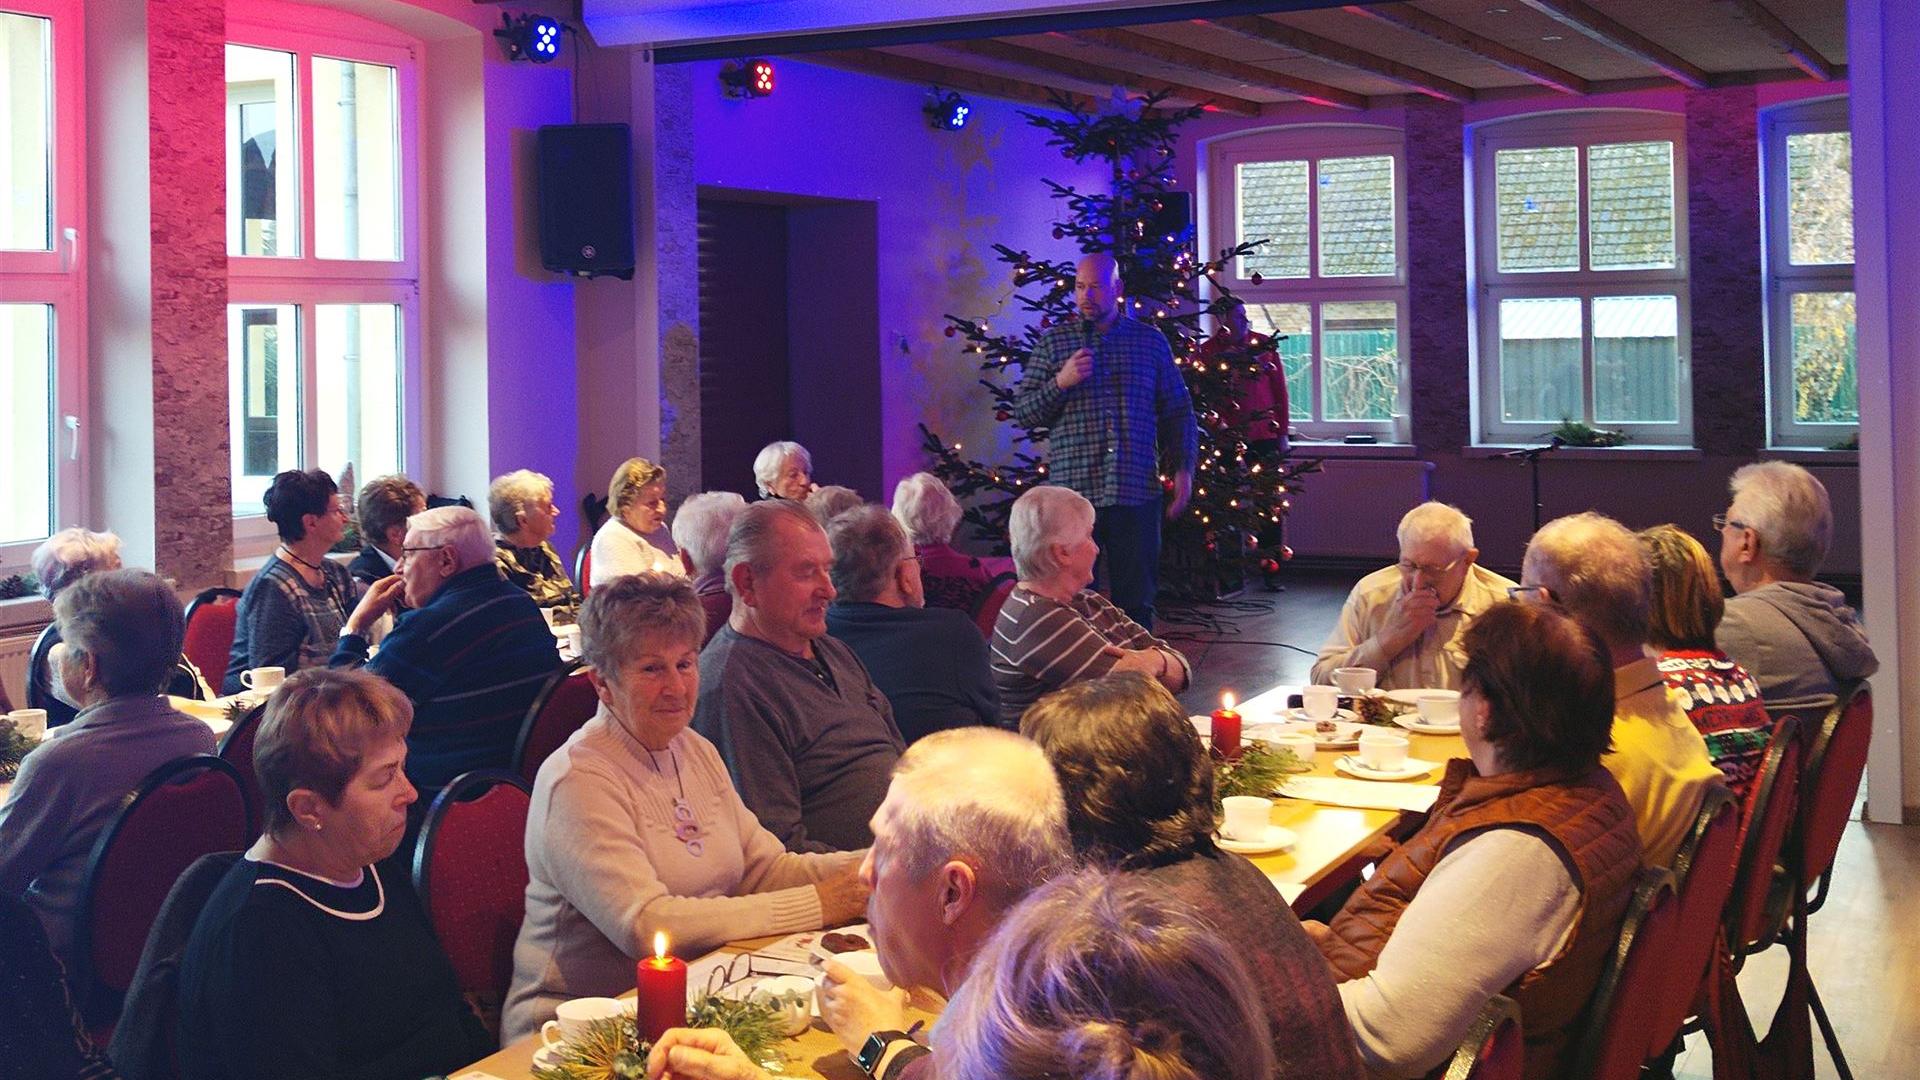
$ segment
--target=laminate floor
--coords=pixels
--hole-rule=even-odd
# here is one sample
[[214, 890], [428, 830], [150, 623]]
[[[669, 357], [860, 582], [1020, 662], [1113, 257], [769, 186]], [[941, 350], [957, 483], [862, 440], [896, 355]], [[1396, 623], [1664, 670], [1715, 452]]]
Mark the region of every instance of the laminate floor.
[[[1824, 909], [1810, 920], [1810, 968], [1858, 1080], [1906, 1080], [1920, 1076], [1920, 828], [1854, 822], [1848, 825], [1839, 849], [1831, 894]], [[1215, 708], [1224, 689], [1244, 699], [1277, 683], [1305, 683], [1313, 656], [1334, 626], [1353, 576], [1301, 575], [1289, 578], [1285, 592], [1265, 593], [1257, 582], [1236, 600], [1162, 611], [1157, 632], [1174, 639], [1196, 665], [1193, 686], [1181, 697], [1190, 712], [1203, 713]], [[1776, 948], [1749, 960], [1738, 981], [1757, 1030], [1765, 1031], [1781, 995], [1786, 969], [1784, 949]], [[1702, 1036], [1691, 1037], [1676, 1069], [1677, 1080], [1712, 1080], [1711, 1052]], [[1816, 1077], [1838, 1077], [1816, 1033]]]

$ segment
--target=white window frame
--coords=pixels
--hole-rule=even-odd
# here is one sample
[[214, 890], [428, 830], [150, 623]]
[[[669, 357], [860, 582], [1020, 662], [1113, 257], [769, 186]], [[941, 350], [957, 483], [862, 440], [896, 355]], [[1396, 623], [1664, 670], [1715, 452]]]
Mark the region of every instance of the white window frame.
[[1801, 423], [1793, 417], [1792, 297], [1801, 292], [1855, 292], [1854, 263], [1794, 265], [1790, 260], [1789, 206], [1786, 143], [1789, 135], [1850, 131], [1848, 97], [1843, 95], [1776, 106], [1761, 113], [1761, 144], [1763, 260], [1766, 283], [1766, 336], [1770, 447], [1821, 450], [1858, 432], [1858, 423]]
[[[1349, 434], [1369, 434], [1380, 442], [1402, 444], [1410, 440], [1405, 134], [1399, 127], [1346, 124], [1297, 124], [1216, 139], [1208, 146], [1210, 248], [1226, 248], [1238, 243], [1237, 167], [1256, 162], [1304, 160], [1308, 162], [1309, 215], [1307, 224], [1309, 277], [1279, 278], [1265, 275], [1258, 285], [1241, 273], [1240, 260], [1232, 260], [1223, 271], [1235, 296], [1249, 304], [1307, 304], [1312, 323], [1310, 419], [1292, 419], [1290, 428], [1306, 439], [1337, 440]], [[1387, 156], [1393, 161], [1395, 268], [1391, 274], [1362, 276], [1321, 276], [1317, 172], [1322, 159]], [[1398, 350], [1398, 386], [1391, 418], [1382, 422], [1323, 419], [1323, 305], [1347, 302], [1377, 302], [1394, 304]]]
[[[421, 471], [424, 449], [422, 336], [420, 310], [421, 184], [420, 43], [397, 30], [356, 16], [270, 0], [230, 0], [225, 40], [229, 44], [293, 53], [299, 202], [298, 256], [229, 256], [229, 306], [292, 305], [296, 310], [294, 339], [299, 346], [300, 467], [327, 466], [308, 458], [319, 439], [318, 411], [310, 406], [317, 365], [315, 306], [338, 304], [397, 305], [400, 314], [402, 466], [412, 474]], [[318, 258], [315, 254], [316, 222], [312, 87], [312, 58], [316, 57], [381, 64], [396, 71], [396, 112], [400, 197], [399, 257], [395, 260]], [[263, 555], [276, 543], [275, 527], [260, 512], [234, 515], [235, 558]], [[238, 414], [230, 387], [229, 428], [238, 438], [232, 418]]]
[[[1477, 440], [1481, 444], [1500, 445], [1541, 442], [1561, 421], [1506, 422], [1501, 419], [1499, 311], [1502, 299], [1576, 298], [1581, 301], [1583, 415], [1570, 418], [1594, 425], [1593, 300], [1614, 296], [1673, 295], [1676, 303], [1676, 420], [1672, 423], [1623, 423], [1609, 420], [1604, 426], [1628, 433], [1630, 447], [1691, 445], [1693, 439], [1686, 144], [1684, 118], [1678, 114], [1644, 110], [1598, 109], [1557, 111], [1477, 124], [1471, 135], [1469, 231], [1470, 313], [1475, 330], [1470, 341]], [[1674, 265], [1670, 269], [1589, 270], [1588, 150], [1594, 144], [1670, 141], [1673, 146]], [[1578, 147], [1577, 185], [1580, 271], [1502, 272], [1498, 265], [1498, 232], [1495, 154], [1501, 150]]]
[[[41, 251], [0, 250], [0, 302], [51, 305], [54, 343], [52, 529], [95, 524], [86, 520], [90, 459], [84, 426], [88, 413], [86, 276], [85, 272], [86, 180], [85, 80], [82, 0], [0, 0], [0, 10], [52, 20], [52, 115], [51, 250]], [[0, 545], [0, 574], [21, 573], [43, 537]]]

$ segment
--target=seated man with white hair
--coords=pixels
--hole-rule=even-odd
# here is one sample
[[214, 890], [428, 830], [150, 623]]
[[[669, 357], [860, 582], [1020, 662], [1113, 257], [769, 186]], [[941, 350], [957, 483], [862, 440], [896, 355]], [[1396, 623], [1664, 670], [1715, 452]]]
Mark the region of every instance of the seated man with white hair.
[[1177, 694], [1190, 683], [1191, 669], [1186, 657], [1091, 588], [1099, 548], [1093, 538], [1096, 511], [1087, 499], [1067, 487], [1039, 486], [1018, 497], [1009, 515], [1009, 536], [1019, 582], [1002, 607], [991, 638], [992, 668], [1000, 693], [1002, 723], [1011, 729], [1028, 707], [1045, 694], [1075, 682], [1117, 671], [1141, 671]]
[[1381, 689], [1457, 689], [1466, 661], [1462, 637], [1471, 620], [1505, 598], [1514, 582], [1479, 565], [1469, 517], [1450, 505], [1429, 501], [1413, 508], [1401, 520], [1397, 532], [1400, 557], [1397, 564], [1369, 574], [1355, 585], [1344, 605], [1336, 628], [1310, 669], [1313, 683], [1330, 685], [1334, 669], [1349, 666], [1375, 669]]
[[[348, 617], [329, 666], [365, 668], [403, 691], [415, 706], [405, 772], [422, 792], [434, 791], [471, 769], [509, 767], [518, 730], [535, 695], [560, 663], [555, 640], [533, 600], [518, 586], [504, 579], [495, 564], [495, 548], [485, 520], [473, 509], [449, 505], [410, 516], [398, 573], [375, 582]], [[370, 661], [368, 634], [380, 617], [396, 609], [402, 596], [411, 609], [401, 614]]]
[[675, 515], [671, 527], [671, 540], [692, 566], [692, 584], [706, 614], [706, 625], [702, 647], [729, 621], [733, 600], [728, 590], [724, 569], [728, 534], [733, 521], [746, 502], [737, 492], [699, 492], [684, 500]]
[[1839, 590], [1814, 580], [1831, 542], [1832, 514], [1828, 493], [1818, 479], [1799, 465], [1773, 461], [1745, 465], [1730, 478], [1732, 504], [1714, 523], [1721, 535], [1720, 566], [1737, 595], [1728, 601], [1715, 636], [1719, 647], [1754, 676], [1768, 707], [1822, 703], [1836, 697], [1841, 684], [1870, 677], [1879, 665], [1857, 616]]
[[946, 728], [996, 724], [999, 720], [999, 699], [989, 668], [987, 647], [972, 619], [957, 611], [926, 606], [919, 559], [904, 530], [884, 506], [863, 506], [839, 514], [827, 527], [833, 554], [832, 577], [838, 595], [827, 611], [828, 631], [855, 651], [893, 707], [896, 722], [907, 744]]
[[1703, 794], [1723, 778], [1696, 726], [1669, 692], [1657, 659], [1646, 650], [1651, 614], [1651, 566], [1635, 534], [1610, 517], [1590, 512], [1559, 518], [1543, 526], [1528, 542], [1517, 596], [1530, 601], [1558, 601], [1572, 617], [1598, 636], [1612, 655], [1615, 701], [1611, 749], [1600, 761], [1616, 778], [1634, 811], [1645, 867], [1668, 867], [1695, 818]]

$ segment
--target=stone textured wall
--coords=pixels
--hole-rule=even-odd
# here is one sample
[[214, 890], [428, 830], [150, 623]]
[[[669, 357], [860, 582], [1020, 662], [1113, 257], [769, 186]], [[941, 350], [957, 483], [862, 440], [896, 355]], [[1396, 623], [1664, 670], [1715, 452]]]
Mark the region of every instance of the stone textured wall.
[[1765, 445], [1767, 436], [1763, 301], [1756, 108], [1756, 92], [1751, 86], [1687, 92], [1685, 109], [1688, 177], [1693, 397], [1696, 447], [1709, 454], [1750, 455]]
[[667, 469], [671, 502], [699, 490], [702, 471], [698, 338], [699, 310], [697, 256], [697, 193], [694, 156], [696, 141], [693, 126], [694, 67], [685, 64], [655, 67], [655, 119], [653, 176], [655, 263], [658, 273], [659, 379], [662, 460]]
[[1407, 321], [1412, 434], [1415, 445], [1425, 454], [1453, 454], [1471, 441], [1468, 366], [1469, 317], [1466, 288], [1466, 267], [1462, 111], [1458, 105], [1433, 101], [1410, 103], [1406, 110], [1405, 156], [1407, 179], [1406, 260], [1409, 278]]
[[187, 588], [217, 583], [231, 563], [232, 505], [228, 423], [228, 370], [226, 333], [224, 7], [222, 0], [148, 0], [148, 41], [151, 187], [154, 494], [157, 571]]

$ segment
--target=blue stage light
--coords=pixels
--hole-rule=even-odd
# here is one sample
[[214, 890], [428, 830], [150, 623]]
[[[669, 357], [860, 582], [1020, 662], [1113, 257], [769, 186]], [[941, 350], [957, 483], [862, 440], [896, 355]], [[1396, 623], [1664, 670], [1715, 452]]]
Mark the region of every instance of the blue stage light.
[[549, 63], [559, 57], [561, 35], [569, 28], [563, 23], [549, 16], [522, 13], [503, 15], [503, 28], [495, 31], [495, 36], [504, 43], [509, 60], [525, 60], [536, 63]]
[[971, 114], [971, 105], [956, 92], [942, 91], [936, 87], [930, 90], [923, 110], [931, 127], [940, 130], [957, 131], [965, 126]]

